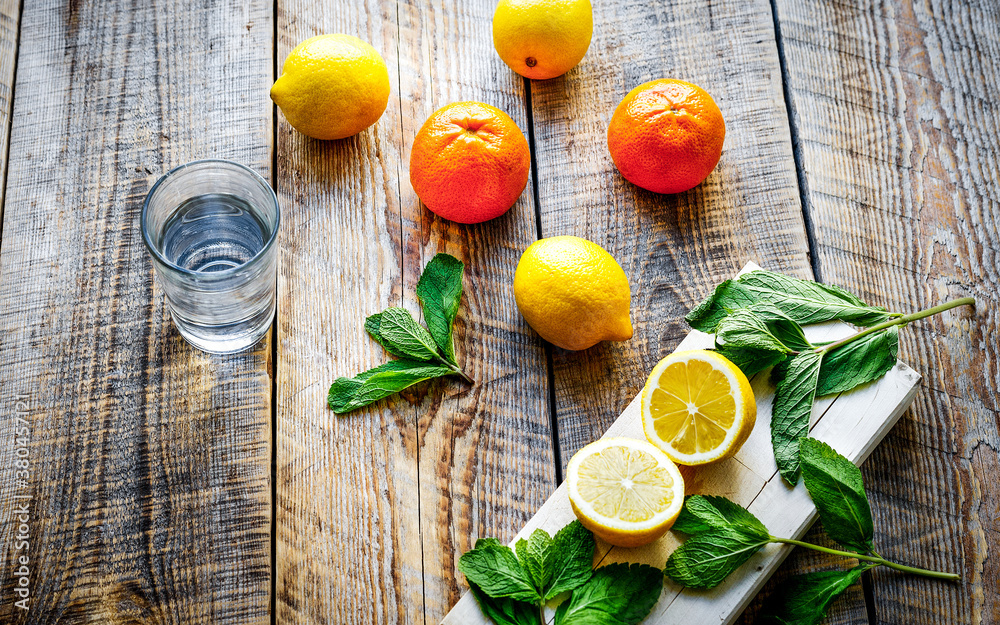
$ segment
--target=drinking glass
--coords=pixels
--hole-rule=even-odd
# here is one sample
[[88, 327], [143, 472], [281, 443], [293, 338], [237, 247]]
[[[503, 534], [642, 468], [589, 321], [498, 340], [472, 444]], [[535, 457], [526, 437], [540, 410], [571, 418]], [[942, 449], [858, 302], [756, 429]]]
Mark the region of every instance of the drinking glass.
[[264, 179], [245, 166], [224, 160], [199, 160], [175, 168], [160, 178], [147, 195], [141, 214], [142, 237], [151, 257], [157, 279], [164, 291], [171, 315], [181, 335], [195, 347], [210, 353], [234, 353], [251, 347], [268, 331], [275, 309], [277, 258], [276, 240], [280, 223], [280, 213], [275, 193]]

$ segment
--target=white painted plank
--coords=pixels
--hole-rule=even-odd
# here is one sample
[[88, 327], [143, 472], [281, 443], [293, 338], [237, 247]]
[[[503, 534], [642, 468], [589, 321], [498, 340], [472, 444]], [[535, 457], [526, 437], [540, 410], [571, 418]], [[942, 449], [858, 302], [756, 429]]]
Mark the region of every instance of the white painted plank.
[[[682, 467], [687, 493], [723, 495], [750, 509], [777, 537], [802, 538], [816, 518], [816, 511], [802, 483], [791, 489], [778, 475], [770, 440], [770, 418], [774, 389], [765, 375], [758, 375], [752, 380], [758, 411], [755, 429], [736, 457], [701, 468]], [[839, 395], [820, 399], [813, 408], [811, 435], [826, 442], [859, 466], [912, 402], [921, 376], [899, 361], [881, 380]], [[659, 602], [644, 622], [649, 625], [690, 622], [728, 624], [734, 621], [790, 552], [790, 546], [768, 545], [721, 585], [709, 591], [686, 590], [666, 580]], [[671, 532], [646, 547], [628, 549], [613, 547], [598, 539], [595, 566], [618, 561], [643, 563], [662, 568], [671, 552], [680, 544], [677, 534]], [[510, 544], [540, 528], [552, 533], [575, 519], [563, 483]], [[604, 435], [644, 439], [638, 395]], [[468, 592], [442, 621], [443, 625], [484, 625], [490, 622], [483, 617], [473, 597]], [[853, 331], [847, 324], [831, 323], [806, 328], [809, 340], [833, 340]], [[693, 330], [678, 346], [677, 351], [712, 347], [712, 336]], [[750, 262], [740, 273], [759, 268]]]

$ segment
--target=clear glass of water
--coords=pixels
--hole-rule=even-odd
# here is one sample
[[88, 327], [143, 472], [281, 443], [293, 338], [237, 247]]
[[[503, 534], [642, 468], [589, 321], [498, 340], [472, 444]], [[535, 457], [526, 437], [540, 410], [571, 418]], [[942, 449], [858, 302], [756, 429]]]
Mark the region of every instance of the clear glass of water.
[[181, 335], [196, 348], [213, 353], [233, 353], [251, 347], [267, 332], [275, 312], [277, 257], [276, 240], [280, 223], [280, 212], [274, 191], [262, 177], [243, 165], [223, 160], [199, 160], [177, 167], [160, 178], [147, 195], [140, 218], [143, 240], [150, 254], [157, 278], [164, 291], [172, 317]]

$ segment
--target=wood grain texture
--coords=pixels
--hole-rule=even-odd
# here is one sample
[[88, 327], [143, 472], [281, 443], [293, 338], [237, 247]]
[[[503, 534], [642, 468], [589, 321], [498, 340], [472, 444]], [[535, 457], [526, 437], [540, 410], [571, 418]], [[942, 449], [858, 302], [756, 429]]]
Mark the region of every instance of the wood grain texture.
[[[20, 0], [1, 0], [0, 5], [0, 163], [7, 163], [15, 71], [17, 55], [17, 48], [20, 25]], [[0, 224], [2, 224], [3, 202], [3, 192], [6, 187], [6, 167], [0, 173]], [[0, 225], [0, 235], [2, 235], [2, 225]]]
[[372, 44], [388, 61], [392, 91], [387, 111], [376, 125], [352, 138], [326, 143], [300, 135], [278, 114], [276, 190], [284, 209], [283, 256], [279, 271], [276, 426], [277, 430], [275, 615], [277, 623], [416, 623], [422, 620], [422, 584], [415, 418], [406, 399], [383, 402], [340, 419], [326, 407], [327, 390], [337, 376], [351, 376], [389, 358], [362, 330], [365, 317], [402, 302], [399, 191], [399, 124], [396, 12], [376, 2], [321, 5], [310, 2], [284, 2], [278, 5], [277, 58], [279, 67], [294, 46], [313, 35], [342, 32], [358, 36]]
[[[557, 487], [548, 402], [549, 392], [546, 356], [541, 340], [531, 331], [515, 306], [512, 289], [514, 271], [521, 254], [538, 237], [531, 179], [515, 206], [499, 218], [473, 227], [438, 219], [421, 205], [406, 179], [400, 184], [403, 224], [407, 245], [404, 264], [407, 306], [417, 309], [413, 292], [423, 266], [437, 252], [451, 253], [466, 263], [465, 293], [456, 336], [460, 362], [477, 383], [469, 388], [450, 380], [434, 384], [428, 396], [417, 406], [419, 473], [425, 612], [426, 623], [438, 623], [466, 588], [457, 571], [457, 559], [481, 537], [512, 538]], [[452, 102], [470, 100], [485, 102], [507, 112], [527, 136], [529, 131], [524, 81], [500, 60], [492, 44], [493, 0], [444, 0], [431, 3], [420, 0], [399, 3], [399, 59], [404, 173], [414, 135], [433, 110]]]
[[[272, 112], [255, 94], [266, 94], [272, 68], [271, 4], [80, 2], [29, 2], [23, 13], [0, 260], [0, 487], [4, 519], [0, 531], [0, 623], [268, 623], [270, 494], [269, 483], [271, 390], [269, 339], [237, 357], [208, 356], [187, 346], [171, 322], [140, 238], [138, 215], [148, 187], [165, 170], [195, 158], [228, 157], [270, 176]], [[12, 496], [28, 495], [28, 549], [19, 549], [14, 524], [8, 521]], [[17, 417], [23, 413], [27, 422], [28, 479], [14, 473]], [[28, 556], [29, 610], [14, 607], [17, 557]]]
[[[752, 380], [758, 411], [758, 423], [744, 445], [734, 457], [718, 463], [695, 468], [682, 467], [687, 494], [721, 494], [748, 508], [775, 535], [800, 539], [816, 518], [816, 511], [801, 481], [794, 489], [787, 486], [778, 473], [770, 443], [769, 426], [774, 389], [766, 373]], [[881, 379], [848, 392], [815, 402], [810, 435], [828, 443], [857, 464], [861, 464], [901, 416], [917, 391], [920, 376], [900, 362]], [[651, 624], [716, 622], [725, 624], [734, 623], [792, 549], [771, 544], [750, 559], [739, 572], [711, 591], [695, 591], [667, 582], [657, 604], [644, 622]], [[648, 546], [624, 550], [597, 540], [595, 566], [616, 562], [640, 562], [661, 568], [671, 552], [680, 544], [678, 536], [671, 532]], [[564, 483], [517, 536], [525, 537], [540, 526], [551, 533], [575, 519]], [[638, 395], [604, 435], [608, 437], [622, 436], [644, 440]], [[486, 624], [473, 598], [468, 594], [445, 619], [444, 625]], [[852, 331], [844, 324], [826, 324], [809, 329], [810, 340], [832, 340]], [[678, 346], [679, 350], [708, 348], [713, 344], [712, 337], [693, 330]]]
[[998, 283], [1000, 147], [1000, 7], [994, 2], [953, 2], [930, 0], [824, 2], [777, 0], [777, 11], [783, 38], [791, 100], [808, 191], [804, 201], [814, 224], [820, 272], [824, 281], [839, 284], [893, 310], [912, 311], [967, 294], [977, 297], [976, 311], [956, 310], [902, 330], [900, 356], [925, 375], [925, 389], [912, 409], [864, 469], [872, 499], [880, 553], [912, 564], [958, 570], [965, 580], [960, 584], [945, 584], [879, 571], [874, 576], [875, 609], [880, 623], [994, 623], [1000, 619], [998, 543], [1000, 412], [996, 390], [1000, 376], [998, 353]]
[[[555, 487], [544, 350], [517, 313], [509, 287], [520, 252], [537, 237], [530, 187], [507, 215], [481, 226], [461, 226], [436, 219], [421, 206], [408, 181], [409, 145], [424, 120], [441, 105], [460, 100], [481, 100], [507, 111], [525, 132], [528, 128], [522, 80], [508, 71], [491, 49], [491, 2], [370, 2], [360, 4], [343, 1], [325, 9], [303, 2], [282, 2], [279, 7], [279, 61], [300, 41], [315, 34], [343, 32], [368, 40], [386, 59], [392, 87], [388, 110], [374, 127], [342, 142], [317, 142], [299, 135], [279, 117], [278, 192], [286, 208], [285, 255], [279, 283], [277, 620], [281, 623], [418, 623], [438, 621], [462, 592], [456, 577], [456, 560], [480, 536], [512, 537]], [[326, 390], [337, 375], [352, 375], [389, 358], [363, 331], [363, 318], [392, 305], [403, 305], [420, 316], [414, 288], [424, 266], [436, 252], [448, 252], [466, 262], [465, 294], [456, 328], [459, 363], [477, 382], [472, 388], [453, 378], [428, 383], [340, 419], [325, 407]]]

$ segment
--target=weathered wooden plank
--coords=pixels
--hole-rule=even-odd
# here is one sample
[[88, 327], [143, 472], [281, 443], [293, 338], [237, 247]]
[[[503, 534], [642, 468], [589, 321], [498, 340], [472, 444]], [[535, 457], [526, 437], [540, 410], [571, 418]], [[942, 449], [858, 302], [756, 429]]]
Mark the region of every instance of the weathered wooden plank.
[[[11, 113], [13, 101], [13, 91], [20, 21], [20, 0], [1, 0], [0, 5], [0, 163], [6, 164], [9, 144]], [[6, 187], [6, 166], [0, 174], [0, 223], [2, 223], [3, 203], [3, 192]], [[2, 235], [2, 227], [0, 227], [0, 235]]]
[[[0, 536], [0, 619], [5, 623], [265, 623], [269, 621], [270, 431], [270, 341], [236, 357], [208, 356], [189, 347], [172, 326], [141, 241], [137, 217], [150, 184], [167, 169], [195, 158], [228, 157], [270, 175], [272, 113], [264, 103], [273, 63], [270, 3], [216, 4], [49, 1], [25, 4], [22, 21], [0, 263], [0, 498], [5, 504]], [[8, 516], [13, 496], [26, 495], [28, 548], [20, 548]], [[28, 611], [14, 606], [20, 556], [28, 557]], [[19, 446], [27, 450], [28, 476], [17, 475], [12, 457]], [[24, 446], [14, 436], [21, 413], [27, 422]]]
[[978, 298], [977, 311], [956, 310], [901, 331], [901, 357], [926, 374], [924, 394], [864, 469], [872, 494], [880, 553], [923, 566], [959, 569], [965, 581], [949, 585], [880, 571], [875, 573], [875, 606], [880, 623], [991, 623], [1000, 620], [996, 554], [1000, 434], [998, 342], [998, 221], [1000, 197], [997, 193], [1000, 116], [1000, 6], [993, 2], [904, 1], [896, 3], [777, 0], [777, 8], [787, 65], [789, 87], [808, 193], [804, 201], [816, 228], [817, 258], [822, 279], [848, 287], [893, 310], [911, 311], [967, 294]]
[[[774, 535], [800, 538], [816, 518], [815, 509], [801, 481], [794, 489], [787, 486], [777, 473], [769, 438], [770, 404], [767, 396], [770, 385], [766, 375], [758, 375], [753, 382], [755, 395], [764, 398], [758, 404], [758, 422], [748, 440], [734, 458], [712, 465], [684, 470], [686, 492], [724, 495], [743, 505], [760, 518]], [[857, 464], [861, 464], [896, 422], [916, 394], [920, 376], [901, 362], [877, 382], [817, 403], [814, 408], [811, 435], [827, 442]], [[753, 599], [791, 550], [772, 544], [752, 558], [740, 572], [712, 591], [687, 590], [667, 582], [659, 601], [645, 622], [656, 623], [734, 622]], [[634, 549], [620, 549], [598, 540], [595, 566], [617, 561], [640, 562], [660, 568], [679, 543], [677, 535], [669, 534], [648, 546]], [[523, 538], [539, 527], [552, 532], [574, 519], [564, 483], [517, 536]], [[604, 435], [644, 439], [638, 395]], [[445, 619], [444, 624], [465, 625], [486, 622], [471, 595], [466, 595]], [[682, 341], [678, 349], [698, 349], [712, 346], [711, 336], [694, 331]], [[850, 330], [843, 324], [810, 329], [810, 340], [827, 340]]]
[[[505, 109], [527, 133], [523, 83], [494, 54], [490, 34], [491, 2], [398, 3], [372, 0], [363, 5], [341, 2], [329, 13], [308, 2], [283, 2], [279, 8], [279, 61], [302, 39], [319, 33], [344, 32], [365, 38], [380, 50], [389, 67], [392, 91], [388, 110], [375, 127], [350, 140], [326, 143], [306, 139], [279, 120], [278, 193], [286, 205], [285, 259], [279, 286], [277, 619], [283, 623], [414, 623], [439, 620], [462, 592], [455, 578], [457, 558], [481, 535], [512, 537], [555, 487], [547, 398], [545, 353], [516, 310], [509, 290], [519, 253], [537, 237], [530, 187], [509, 214], [482, 226], [462, 226], [435, 219], [420, 204], [408, 182], [409, 146], [420, 125], [438, 106], [475, 98]], [[390, 305], [402, 305], [419, 314], [414, 288], [424, 265], [438, 251], [451, 253], [466, 262], [466, 292], [457, 326], [459, 361], [477, 383], [471, 387], [452, 379], [431, 383], [339, 420], [325, 406], [326, 389], [336, 376], [353, 374], [388, 358], [362, 331], [363, 318]]]
[[[478, 226], [463, 226], [436, 218], [420, 204], [407, 179], [400, 184], [404, 237], [407, 243], [404, 265], [407, 307], [418, 309], [413, 293], [423, 265], [437, 252], [449, 252], [467, 263], [466, 289], [456, 339], [462, 352], [460, 362], [477, 383], [470, 388], [453, 381], [435, 383], [417, 407], [420, 502], [426, 623], [437, 623], [460, 597], [465, 585], [457, 580], [457, 560], [480, 536], [513, 537], [557, 486], [548, 407], [548, 373], [544, 347], [519, 314], [512, 295], [513, 274], [522, 251], [538, 238], [531, 180], [518, 201], [504, 216]], [[495, 52], [492, 40], [493, 0], [444, 0], [433, 2], [410, 0], [399, 5], [399, 59], [404, 173], [413, 137], [431, 112], [453, 101], [479, 100], [506, 111], [525, 134], [529, 134], [523, 79], [508, 68]]]
[[313, 140], [293, 130], [279, 112], [278, 123], [276, 190], [286, 212], [279, 275], [277, 367], [276, 585], [275, 616], [278, 623], [416, 623], [422, 619], [422, 581], [414, 415], [406, 400], [393, 400], [339, 419], [326, 406], [327, 389], [338, 375], [352, 375], [386, 360], [388, 356], [362, 331], [365, 317], [402, 302], [399, 190], [399, 116], [396, 12], [378, 1], [363, 3], [339, 2], [332, 11], [311, 2], [283, 2], [278, 6], [277, 51], [278, 68], [295, 45], [313, 35], [342, 32], [358, 36], [372, 44], [387, 61], [392, 89], [388, 108], [378, 124], [353, 138], [328, 142]]

